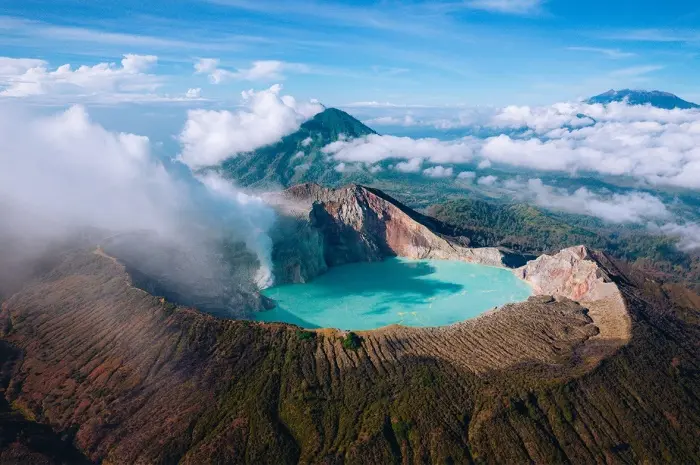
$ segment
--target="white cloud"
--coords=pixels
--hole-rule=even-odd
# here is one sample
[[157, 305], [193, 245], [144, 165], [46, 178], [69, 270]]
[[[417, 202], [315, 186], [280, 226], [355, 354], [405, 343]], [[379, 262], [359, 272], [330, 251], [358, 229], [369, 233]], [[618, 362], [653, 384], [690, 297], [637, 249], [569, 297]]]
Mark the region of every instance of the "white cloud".
[[579, 110], [579, 105], [567, 103], [560, 103], [547, 107], [511, 106], [504, 107], [500, 112], [496, 113], [488, 123], [492, 127], [510, 128], [514, 129], [527, 128], [533, 129], [539, 133], [543, 133], [547, 131], [565, 126], [572, 127], [581, 127], [593, 124], [593, 119], [583, 115]]
[[311, 166], [311, 164], [309, 163], [303, 163], [294, 167], [294, 171], [298, 173], [299, 172], [305, 171], [309, 169]]
[[593, 192], [585, 188], [580, 188], [572, 193], [560, 188], [546, 185], [539, 179], [530, 179], [527, 183], [511, 180], [505, 184], [507, 188], [515, 191], [515, 195], [543, 207], [566, 212], [594, 216], [613, 223], [643, 223], [650, 220], [668, 219], [671, 215], [667, 208], [659, 198], [644, 192], [616, 193], [605, 195]]
[[[663, 184], [700, 189], [700, 111], [665, 110], [619, 105], [611, 105], [613, 113], [620, 110], [620, 115], [612, 122], [609, 114], [602, 113], [598, 124], [573, 130], [559, 129], [548, 132], [544, 138], [519, 139], [504, 135], [486, 139], [479, 155], [494, 162], [515, 166], [546, 170], [571, 172], [582, 171], [619, 176], [633, 176], [652, 184]], [[642, 118], [629, 118], [635, 113], [642, 115], [651, 113], [663, 116], [657, 120]]]
[[139, 73], [147, 71], [151, 67], [157, 63], [157, 57], [152, 55], [145, 55], [125, 54], [121, 62], [123, 68], [125, 72], [130, 73]]
[[427, 159], [435, 163], [462, 163], [472, 160], [474, 153], [474, 148], [478, 147], [478, 142], [472, 138], [466, 138], [448, 142], [428, 138], [424, 139], [414, 139], [407, 137], [385, 136], [373, 134], [362, 138], [334, 142], [325, 147], [323, 151], [331, 155], [337, 160], [349, 162], [375, 163], [382, 160], [391, 159], [409, 160], [416, 159]]
[[470, 0], [465, 3], [470, 8], [500, 13], [523, 15], [532, 14], [540, 12], [542, 8], [543, 0]]
[[419, 158], [413, 158], [409, 160], [410, 161], [397, 163], [395, 167], [395, 170], [406, 173], [416, 173], [420, 170], [422, 166], [423, 160]]
[[177, 190], [167, 177], [165, 171], [150, 159], [150, 144], [148, 138], [131, 134], [112, 133], [91, 122], [84, 107], [74, 106], [65, 112], [49, 118], [30, 117], [26, 112], [5, 107], [0, 111], [3, 148], [0, 155], [4, 169], [0, 171], [0, 187], [2, 199], [30, 212], [41, 212], [42, 216], [51, 216], [52, 220], [74, 225], [119, 229], [124, 224], [133, 229], [156, 228], [163, 220], [160, 209], [164, 211], [179, 198]]
[[308, 147], [313, 141], [312, 137], [308, 137], [301, 142], [302, 147]]
[[284, 72], [291, 72], [304, 73], [309, 72], [309, 67], [305, 65], [297, 63], [291, 63], [274, 60], [264, 60], [254, 61], [250, 68], [244, 68], [234, 71], [227, 70], [220, 68], [220, 59], [203, 58], [194, 64], [195, 74], [208, 74], [211, 82], [215, 84], [221, 83], [227, 80], [268, 81], [277, 81], [285, 79]]
[[202, 89], [200, 88], [190, 88], [186, 93], [186, 97], [190, 99], [197, 99], [201, 97], [201, 93]]
[[218, 67], [220, 63], [220, 59], [205, 58], [201, 58], [194, 64], [195, 74], [206, 74], [214, 72]]
[[366, 123], [371, 126], [373, 125], [402, 126], [407, 127], [414, 126], [419, 124], [412, 115], [408, 114], [401, 117], [397, 117], [389, 116], [374, 118], [367, 120]]
[[471, 183], [475, 180], [476, 176], [476, 173], [471, 171], [463, 171], [458, 174], [457, 177], [460, 181]]
[[592, 53], [601, 54], [609, 58], [614, 59], [629, 58], [637, 55], [634, 53], [628, 52], [624, 52], [618, 49], [603, 48], [595, 47], [573, 46], [566, 49], [572, 51], [588, 52]]
[[425, 169], [423, 172], [423, 174], [429, 177], [436, 178], [447, 178], [453, 176], [453, 168], [449, 167], [448, 168], [438, 165], [433, 167]]
[[112, 63], [100, 63], [93, 66], [84, 65], [74, 68], [68, 63], [51, 70], [49, 64], [42, 60], [0, 58], [0, 97], [23, 98], [41, 96], [56, 98], [63, 97], [72, 101], [80, 97], [95, 98], [101, 96], [114, 100], [143, 99], [145, 94], [154, 93], [163, 83], [163, 78], [146, 72], [157, 63], [157, 57], [150, 55], [140, 55], [126, 54], [119, 65]]
[[[0, 209], [4, 220], [0, 226], [0, 237], [18, 237], [29, 253], [53, 240], [59, 240], [85, 228], [96, 228], [108, 234], [149, 230], [191, 259], [183, 270], [186, 282], [198, 281], [200, 277], [223, 272], [221, 262], [211, 250], [209, 241], [225, 237], [243, 239], [259, 257], [264, 269], [271, 269], [269, 258], [271, 247], [266, 232], [275, 220], [274, 212], [258, 199], [233, 190], [229, 183], [209, 177], [199, 184], [192, 178], [180, 173], [172, 175], [152, 154], [149, 138], [133, 134], [112, 132], [93, 122], [84, 107], [76, 106], [52, 116], [38, 116], [26, 108], [2, 103], [0, 107], [0, 138], [3, 148], [0, 152]], [[167, 274], [175, 279], [179, 270], [169, 269]], [[7, 258], [7, 251], [0, 251], [0, 262]], [[158, 260], [157, 253], [148, 259]]]
[[239, 153], [251, 151], [277, 141], [282, 137], [297, 130], [303, 122], [323, 110], [323, 106], [314, 102], [297, 102], [293, 97], [280, 94], [282, 88], [277, 84], [268, 89], [257, 92], [251, 90], [242, 93], [243, 101], [243, 108], [237, 111], [192, 110], [188, 111], [188, 119], [179, 137], [182, 146], [181, 161], [193, 168], [198, 168], [215, 165]]
[[44, 60], [27, 58], [20, 58], [0, 57], [0, 77], [5, 78], [22, 74], [30, 69], [45, 66], [47, 64]]
[[448, 141], [376, 135], [331, 144], [323, 149], [339, 161], [373, 163], [386, 159], [407, 160], [418, 158], [434, 164], [448, 165], [475, 162], [480, 169], [496, 165], [569, 173], [595, 173], [608, 176], [630, 176], [650, 186], [669, 185], [700, 190], [700, 110], [667, 110], [649, 106], [629, 105], [623, 102], [591, 105], [574, 102], [541, 107], [506, 107], [502, 109], [484, 109], [466, 113], [475, 117], [476, 124], [494, 131], [503, 130], [501, 134], [486, 138], [469, 137]]
[[480, 177], [477, 181], [478, 185], [490, 186], [494, 185], [497, 182], [498, 178], [497, 176], [489, 175], [490, 176]]
[[700, 224], [696, 223], [679, 224], [677, 223], [669, 223], [661, 226], [650, 225], [650, 230], [653, 232], [659, 232], [669, 236], [679, 238], [678, 248], [685, 251], [700, 249]]

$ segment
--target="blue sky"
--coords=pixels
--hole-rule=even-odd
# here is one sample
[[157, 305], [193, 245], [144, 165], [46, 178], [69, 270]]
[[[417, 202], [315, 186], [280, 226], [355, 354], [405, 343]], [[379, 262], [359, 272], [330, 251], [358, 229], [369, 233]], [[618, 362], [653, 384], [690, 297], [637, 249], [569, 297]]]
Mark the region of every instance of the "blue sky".
[[[276, 1], [264, 0], [93, 0], [4, 0], [0, 22], [1, 55], [17, 58], [39, 58], [53, 66], [118, 62], [125, 53], [158, 56], [157, 74], [162, 80], [159, 92], [178, 95], [192, 88], [201, 88], [201, 96], [221, 102], [237, 98], [241, 91], [282, 82], [286, 93], [302, 98], [315, 98], [330, 106], [369, 101], [427, 105], [477, 105], [544, 104], [587, 96], [613, 88], [631, 87], [665, 89], [691, 100], [700, 100], [697, 77], [700, 70], [700, 5], [690, 1], [663, 1], [477, 0], [432, 2], [354, 1], [315, 2], [303, 0]], [[215, 85], [206, 73], [194, 74], [193, 64], [203, 58], [220, 59], [218, 68], [228, 71], [228, 78]], [[240, 73], [262, 60], [281, 63], [273, 73]]]

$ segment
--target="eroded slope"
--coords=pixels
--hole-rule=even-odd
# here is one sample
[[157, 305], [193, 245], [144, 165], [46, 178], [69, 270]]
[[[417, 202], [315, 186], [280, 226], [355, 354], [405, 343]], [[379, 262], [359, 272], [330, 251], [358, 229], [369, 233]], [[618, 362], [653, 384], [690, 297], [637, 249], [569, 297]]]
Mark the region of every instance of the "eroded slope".
[[580, 351], [599, 331], [583, 306], [565, 298], [538, 297], [454, 327], [439, 329], [393, 329], [365, 334], [358, 350], [346, 349], [337, 335], [327, 332], [311, 336], [290, 326], [223, 320], [168, 304], [130, 286], [126, 271], [111, 259], [85, 251], [66, 260], [49, 275], [7, 301], [3, 307], [5, 338], [24, 351], [7, 394], [13, 403], [60, 431], [75, 430], [76, 444], [93, 459], [114, 463], [202, 463], [321, 462], [325, 463], [564, 462], [630, 463], [644, 460], [692, 463], [700, 459], [696, 437], [700, 426], [698, 329], [697, 296], [628, 275], [610, 266], [608, 278], [617, 285], [631, 312], [631, 338], [602, 364], [590, 367]]

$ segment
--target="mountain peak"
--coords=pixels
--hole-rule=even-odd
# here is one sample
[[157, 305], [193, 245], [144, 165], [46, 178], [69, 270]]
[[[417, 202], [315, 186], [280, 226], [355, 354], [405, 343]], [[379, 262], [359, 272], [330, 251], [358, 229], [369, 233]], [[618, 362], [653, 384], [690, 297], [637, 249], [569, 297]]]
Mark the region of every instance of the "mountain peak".
[[345, 137], [352, 138], [360, 137], [372, 134], [376, 134], [376, 132], [349, 114], [337, 108], [326, 108], [325, 110], [317, 114], [313, 118], [302, 125], [302, 128], [309, 131], [320, 131], [327, 134], [329, 139], [337, 139], [342, 133]]
[[351, 173], [341, 173], [323, 150], [330, 143], [368, 136], [377, 133], [349, 114], [336, 108], [326, 108], [309, 120], [303, 123], [297, 131], [284, 137], [279, 142], [227, 160], [223, 165], [224, 173], [241, 185], [268, 189], [272, 186], [288, 186], [314, 180], [331, 186], [350, 181], [370, 182], [369, 174], [363, 172]]
[[618, 90], [611, 89], [603, 93], [588, 99], [585, 103], [592, 104], [608, 104], [614, 102], [626, 102], [631, 105], [649, 105], [657, 108], [666, 109], [687, 109], [700, 108], [700, 105], [684, 100], [672, 93], [656, 90], [649, 91], [645, 90], [626, 89]]

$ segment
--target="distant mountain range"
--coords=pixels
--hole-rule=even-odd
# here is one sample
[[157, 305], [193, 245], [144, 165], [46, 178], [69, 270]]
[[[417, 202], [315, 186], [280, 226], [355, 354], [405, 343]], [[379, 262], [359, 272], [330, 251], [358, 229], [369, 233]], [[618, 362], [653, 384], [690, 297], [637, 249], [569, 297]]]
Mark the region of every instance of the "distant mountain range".
[[700, 105], [684, 100], [673, 94], [656, 90], [650, 91], [625, 89], [619, 90], [610, 90], [587, 100], [587, 104], [608, 104], [614, 102], [626, 102], [631, 105], [649, 105], [663, 109], [689, 109], [700, 108]]
[[[476, 195], [481, 195], [481, 188], [477, 185], [455, 184], [453, 178], [438, 179], [425, 177], [418, 173], [399, 173], [390, 167], [397, 160], [385, 160], [377, 164], [377, 169], [372, 171], [350, 164], [342, 169], [343, 165], [322, 149], [333, 142], [369, 136], [378, 133], [349, 114], [336, 108], [327, 108], [306, 122], [295, 132], [286, 136], [276, 143], [231, 158], [215, 169], [238, 185], [259, 190], [274, 190], [308, 182], [335, 187], [351, 183], [373, 186], [384, 190], [416, 205], [430, 205], [438, 198], [445, 200], [453, 194], [462, 195], [467, 190]], [[700, 108], [697, 104], [686, 101], [670, 93], [658, 91], [624, 90], [612, 90], [590, 98], [588, 104], [608, 104], [614, 102], [626, 102], [632, 105], [646, 105], [666, 109], [689, 109]], [[473, 166], [463, 165], [460, 170], [475, 170]], [[500, 174], [482, 171], [482, 174]], [[579, 119], [587, 116], [579, 113]]]

